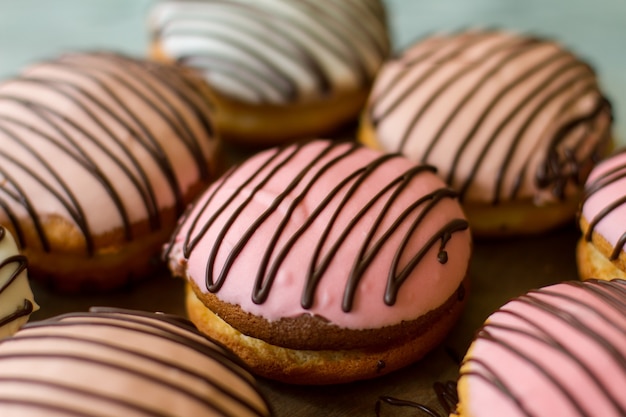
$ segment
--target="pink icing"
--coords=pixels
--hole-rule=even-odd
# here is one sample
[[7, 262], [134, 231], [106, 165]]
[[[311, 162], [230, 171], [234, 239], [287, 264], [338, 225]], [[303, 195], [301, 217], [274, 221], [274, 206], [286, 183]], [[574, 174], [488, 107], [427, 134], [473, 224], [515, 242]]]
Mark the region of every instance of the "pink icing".
[[589, 67], [556, 43], [499, 31], [472, 30], [458, 33], [433, 35], [413, 45], [400, 56], [383, 66], [374, 85], [367, 111], [374, 126], [378, 145], [388, 152], [400, 151], [413, 160], [434, 165], [449, 184], [459, 191], [461, 201], [487, 203], [520, 199], [533, 201], [538, 205], [571, 196], [578, 191], [581, 173], [576, 168], [594, 155], [603, 152], [608, 142], [611, 117], [610, 105], [599, 91], [594, 73]]
[[[442, 239], [436, 240], [399, 289], [395, 303], [389, 306], [384, 300], [390, 265], [404, 235], [409, 235], [408, 248], [400, 259], [401, 268], [447, 223], [456, 219], [465, 222], [465, 217], [455, 198], [443, 198], [413, 233], [409, 231], [411, 224], [423, 210], [423, 205], [412, 213], [388, 239], [381, 239], [382, 235], [405, 209], [422, 197], [444, 187], [443, 183], [432, 171], [422, 171], [413, 177], [388, 210], [372, 241], [385, 242], [357, 285], [352, 308], [347, 312], [342, 309], [342, 299], [351, 269], [377, 217], [392, 192], [387, 192], [356, 224], [344, 244], [332, 248], [349, 223], [376, 193], [396, 178], [404, 176], [415, 166], [405, 158], [395, 155], [376, 167], [352, 196], [338, 216], [324, 244], [316, 266], [329, 254], [337, 254], [323, 274], [309, 309], [300, 304], [316, 244], [321, 241], [325, 229], [349, 187], [343, 187], [289, 251], [278, 271], [265, 302], [255, 303], [252, 299], [254, 283], [264, 255], [290, 206], [323, 165], [338, 157], [339, 161], [324, 172], [296, 206], [284, 230], [275, 243], [271, 258], [275, 260], [281, 249], [337, 185], [354, 172], [382, 157], [382, 153], [359, 147], [345, 155], [354, 145], [349, 143], [337, 144], [327, 141], [317, 140], [298, 147], [292, 146], [280, 153], [275, 149], [260, 153], [211, 186], [185, 218], [168, 251], [170, 266], [175, 273], [184, 274], [206, 292], [205, 277], [209, 256], [226, 224], [238, 208], [244, 209], [223, 238], [215, 263], [214, 282], [234, 246], [253, 223], [289, 186], [298, 175], [305, 174], [273, 213], [257, 228], [234, 261], [216, 296], [223, 301], [241, 306], [243, 310], [270, 320], [309, 314], [319, 315], [339, 326], [350, 328], [375, 328], [414, 319], [439, 306], [456, 291], [466, 274], [470, 257], [470, 233], [466, 228], [453, 232], [444, 246], [449, 258], [444, 264], [437, 261]], [[208, 221], [231, 195], [234, 199], [209, 227], [203, 230]], [[254, 188], [273, 169], [279, 170], [255, 193]], [[195, 245], [186, 257], [182, 249], [187, 237]], [[275, 155], [279, 155], [266, 168], [260, 168]], [[255, 196], [249, 204], [242, 204], [253, 192]], [[287, 156], [297, 149], [295, 155], [287, 162]], [[251, 178], [252, 182], [246, 186], [241, 185]]]
[[[618, 244], [619, 240], [626, 231], [626, 202], [619, 203], [619, 200], [626, 198], [626, 177], [619, 178], [626, 175], [626, 152], [620, 152], [605, 160], [595, 167], [592, 171], [585, 186], [587, 192], [582, 207], [582, 214], [589, 223], [594, 222], [593, 230], [600, 234], [614, 247]], [[603, 211], [609, 209], [605, 217], [599, 217]], [[597, 224], [594, 219], [598, 219]]]
[[499, 416], [516, 417], [520, 416], [550, 417], [560, 415], [618, 417], [626, 414], [626, 398], [623, 394], [623, 388], [626, 384], [626, 281], [592, 281], [585, 282], [566, 282], [531, 292], [508, 303], [489, 317], [469, 351], [461, 371], [459, 385], [468, 389], [466, 399], [464, 389], [460, 390], [460, 407], [464, 414], [476, 417]]

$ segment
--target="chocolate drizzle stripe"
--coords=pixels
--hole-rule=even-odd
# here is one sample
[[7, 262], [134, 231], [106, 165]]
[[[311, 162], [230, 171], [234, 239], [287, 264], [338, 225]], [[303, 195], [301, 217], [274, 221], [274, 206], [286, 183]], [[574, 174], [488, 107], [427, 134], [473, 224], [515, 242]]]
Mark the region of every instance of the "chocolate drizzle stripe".
[[[597, 387], [597, 391], [604, 395], [606, 401], [619, 413], [626, 414], [626, 409], [608, 387], [600, 379], [599, 370], [595, 370], [592, 365], [584, 362], [565, 344], [560, 342], [552, 336], [550, 327], [519, 311], [517, 304], [540, 311], [566, 325], [585, 337], [615, 361], [617, 365], [612, 372], [621, 372], [626, 376], [626, 358], [621, 352], [599, 333], [588, 327], [578, 317], [591, 315], [612, 327], [622, 335], [626, 335], [625, 323], [615, 323], [590, 303], [585, 301], [581, 294], [571, 295], [561, 293], [549, 288], [530, 292], [498, 310], [498, 314], [504, 314], [515, 318], [520, 325], [510, 324], [506, 325], [494, 323], [494, 320], [489, 320], [478, 333], [477, 339], [492, 343], [512, 354], [542, 375], [560, 394], [564, 396], [580, 416], [591, 416], [590, 410], [583, 405], [573, 392], [559, 382], [552, 370], [544, 369], [520, 343], [514, 345], [507, 341], [506, 335], [496, 335], [491, 329], [517, 334], [562, 354], [573, 365], [584, 372]], [[568, 285], [577, 287], [588, 296], [595, 298], [613, 309], [619, 314], [626, 316], [626, 281], [621, 280], [607, 281], [592, 280], [585, 282], [567, 282], [558, 285]], [[514, 402], [526, 417], [534, 415], [528, 410], [523, 408], [522, 399], [517, 397], [507, 385], [507, 379], [496, 372], [489, 364], [489, 358], [477, 358], [470, 355], [465, 362], [470, 365], [468, 370], [462, 372], [460, 378], [474, 376], [482, 379], [504, 394], [506, 398]], [[569, 313], [559, 305], [564, 302], [575, 307], [575, 313]], [[546, 295], [549, 299], [539, 298], [539, 294]]]
[[[307, 145], [311, 142], [304, 142], [278, 149], [264, 156], [253, 173], [241, 181], [232, 192], [223, 195], [227, 199], [218, 205], [212, 204], [218, 194], [223, 193], [237, 169], [233, 170], [209, 191], [202, 203], [187, 214], [184, 221], [189, 226], [183, 241], [183, 256], [188, 259], [199, 242], [215, 224], [219, 217], [226, 215], [208, 255], [205, 272], [205, 285], [209, 292], [217, 293], [230, 274], [231, 267], [259, 229], [286, 200], [290, 202], [280, 213], [279, 223], [264, 245], [265, 251], [261, 258], [251, 297], [255, 303], [263, 303], [267, 298], [280, 267], [294, 246], [331, 204], [335, 203], [329, 218], [316, 241], [306, 268], [301, 304], [304, 309], [312, 308], [317, 286], [331, 263], [347, 242], [354, 228], [366, 216], [375, 216], [347, 278], [342, 307], [347, 312], [351, 310], [357, 287], [364, 273], [392, 236], [398, 233], [401, 224], [409, 222], [393, 259], [383, 300], [390, 305], [394, 304], [400, 287], [430, 249], [439, 242], [438, 259], [441, 264], [447, 262], [446, 244], [454, 233], [468, 229], [465, 219], [452, 219], [430, 237], [421, 249], [412, 248], [416, 253], [407, 254], [408, 244], [430, 211], [436, 210], [441, 200], [456, 198], [456, 193], [447, 188], [438, 189], [418, 198], [394, 218], [387, 230], [379, 230], [396, 200], [421, 173], [435, 171], [431, 166], [415, 166], [390, 179], [377, 190], [372, 190], [370, 196], [354, 214], [346, 214], [345, 209], [353, 196], [367, 186], [367, 179], [384, 166], [393, 163], [398, 154], [384, 154], [357, 166], [343, 178], [338, 178], [307, 216], [289, 235], [284, 234], [287, 224], [299, 205], [324, 176], [332, 175], [330, 170], [335, 166], [341, 164], [360, 147], [353, 143], [327, 141], [318, 149], [312, 152]], [[223, 265], [216, 268], [217, 255], [233, 225], [239, 221], [248, 206], [273, 178], [283, 174], [286, 169], [292, 179], [255, 219], [251, 219], [230, 249]], [[329, 237], [340, 215], [350, 215], [346, 226], [331, 243]], [[310, 155], [310, 160], [296, 171], [290, 171], [295, 157], [304, 152]], [[382, 210], [370, 214], [373, 206], [382, 201]], [[174, 243], [173, 239], [164, 253], [169, 254]], [[285, 243], [277, 245], [282, 237]], [[374, 240], [376, 233], [381, 236]], [[298, 189], [298, 193], [290, 197]]]
[[[0, 270], [14, 266], [13, 270], [6, 281], [0, 286], [0, 295], [16, 282], [21, 273], [25, 273], [28, 265], [28, 261], [26, 257], [22, 255], [16, 254], [17, 255], [8, 256], [0, 262]], [[33, 312], [34, 306], [30, 300], [24, 298], [22, 305], [17, 307], [14, 311], [7, 315], [0, 318], [0, 326], [4, 326], [22, 317], [28, 316]], [[7, 230], [2, 226], [0, 226], [0, 244], [7, 236]]]
[[[71, 79], [27, 75], [15, 79], [13, 83], [27, 85], [59, 95], [79, 109], [82, 117], [94, 124], [98, 132], [104, 132], [104, 139], [89, 130], [75, 118], [47, 105], [36, 98], [23, 98], [0, 92], [0, 99], [19, 105], [42, 123], [42, 127], [18, 119], [8, 114], [0, 114], [0, 130], [33, 157], [50, 177], [44, 178], [12, 156], [5, 156], [14, 163], [22, 166], [23, 172], [40, 184], [59, 200], [84, 235], [87, 253], [94, 254], [93, 240], [87, 221], [87, 216], [77, 197], [61, 176], [62, 168], [51, 164], [44, 155], [34, 148], [25, 133], [36, 135], [38, 140], [44, 140], [72, 160], [101, 185], [120, 215], [127, 241], [132, 239], [130, 219], [122, 196], [100, 168], [96, 158], [89, 153], [79, 138], [102, 153], [132, 184], [139, 195], [148, 214], [148, 220], [152, 230], [158, 229], [161, 223], [154, 187], [144, 168], [144, 164], [133, 152], [130, 146], [140, 146], [159, 168], [174, 196], [175, 208], [179, 214], [184, 208], [182, 193], [169, 158], [138, 110], [127, 105], [116, 89], [121, 87], [150, 111], [158, 114], [177, 136], [175, 140], [188, 149], [203, 180], [207, 179], [210, 171], [199, 140], [212, 140], [197, 137], [190, 123], [197, 123], [209, 137], [212, 131], [208, 113], [210, 104], [192, 89], [191, 81], [184, 75], [164, 66], [107, 53], [68, 55], [47, 64]], [[43, 247], [49, 252], [50, 247], [28, 194], [22, 191], [14, 201], [24, 206], [34, 223]], [[14, 226], [21, 247], [26, 245], [18, 219], [11, 209], [13, 203], [4, 200], [1, 205]], [[105, 117], [113, 120], [133, 139], [131, 144], [116, 136], [105, 121]], [[21, 189], [7, 172], [5, 176], [16, 190]], [[89, 81], [89, 88], [79, 84], [78, 79]], [[193, 116], [184, 116], [181, 110], [191, 110]], [[9, 195], [15, 195], [11, 189], [4, 187], [3, 191]], [[178, 101], [176, 106], [171, 102], [173, 98]], [[44, 128], [50, 129], [54, 134], [47, 133]], [[60, 187], [65, 195], [57, 192]], [[172, 97], [165, 97], [167, 91]]]

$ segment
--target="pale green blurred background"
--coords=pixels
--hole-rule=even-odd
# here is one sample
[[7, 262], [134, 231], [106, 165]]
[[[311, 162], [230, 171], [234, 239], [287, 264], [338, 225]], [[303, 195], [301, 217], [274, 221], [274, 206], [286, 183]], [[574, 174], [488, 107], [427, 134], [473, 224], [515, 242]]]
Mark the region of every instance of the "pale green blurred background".
[[[441, 30], [453, 30], [466, 27], [494, 27], [515, 29], [557, 39], [586, 59], [596, 68], [607, 95], [615, 107], [616, 131], [620, 144], [626, 144], [626, 0], [387, 0], [396, 49], [401, 49], [413, 40], [430, 32]], [[148, 38], [145, 29], [145, 16], [154, 0], [0, 0], [0, 77], [5, 78], [14, 74], [20, 67], [39, 59], [51, 57], [66, 50], [111, 49], [140, 56], [145, 54]]]

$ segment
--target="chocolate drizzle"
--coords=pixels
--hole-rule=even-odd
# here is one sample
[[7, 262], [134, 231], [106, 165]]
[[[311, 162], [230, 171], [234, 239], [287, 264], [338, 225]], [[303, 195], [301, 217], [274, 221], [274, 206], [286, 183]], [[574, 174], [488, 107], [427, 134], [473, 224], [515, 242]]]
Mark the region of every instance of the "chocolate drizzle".
[[[0, 138], [4, 149], [19, 148], [20, 154], [0, 151], [2, 184], [0, 188], [0, 208], [4, 213], [5, 221], [11, 222], [21, 248], [28, 246], [23, 229], [25, 223], [32, 223], [44, 251], [52, 251], [44, 225], [46, 214], [38, 211], [35, 190], [45, 190], [59, 203], [84, 237], [86, 253], [93, 255], [95, 248], [88, 218], [95, 213], [86, 213], [74, 184], [74, 178], [69, 178], [61, 161], [51, 161], [41, 147], [54, 150], [84, 171], [80, 174], [94, 179], [102, 188], [102, 199], [109, 198], [121, 220], [126, 241], [134, 239], [132, 228], [134, 220], [130, 220], [127, 192], [111, 181], [104, 160], [125, 176], [131, 190], [139, 195], [138, 203], [146, 210], [150, 231], [158, 230], [162, 225], [154, 180], [147, 171], [147, 166], [156, 165], [173, 197], [175, 213], [182, 213], [186, 201], [168, 151], [145, 115], [154, 113], [175, 134], [168, 140], [175, 141], [191, 156], [201, 181], [207, 182], [213, 168], [209, 165], [202, 141], [211, 140], [213, 133], [209, 117], [210, 105], [198, 92], [198, 86], [183, 72], [177, 68], [138, 60], [112, 53], [89, 53], [63, 56], [54, 61], [43, 63], [0, 87]], [[41, 97], [58, 96], [62, 105], [56, 106], [34, 94], [26, 95], [31, 90], [38, 90]], [[53, 75], [43, 74], [42, 68], [49, 68]]]
[[[433, 247], [437, 248], [437, 256], [440, 263], [448, 262], [446, 246], [453, 234], [468, 229], [468, 223], [462, 218], [450, 218], [419, 249], [409, 244], [412, 237], [422, 229], [430, 212], [435, 212], [443, 201], [456, 198], [456, 193], [447, 188], [436, 189], [415, 200], [393, 219], [389, 219], [389, 212], [401, 195], [410, 188], [418, 176], [435, 171], [432, 167], [424, 165], [414, 166], [370, 192], [369, 197], [358, 209], [346, 208], [355, 194], [371, 187], [368, 178], [388, 164], [392, 164], [400, 156], [396, 154], [383, 154], [360, 164], [350, 157], [361, 148], [355, 143], [319, 141], [325, 145], [313, 149], [308, 144], [316, 141], [300, 143], [265, 153], [261, 164], [252, 175], [238, 182], [230, 183], [231, 177], [238, 172], [236, 167], [208, 191], [201, 205], [192, 210], [193, 217], [185, 219], [180, 225], [187, 224], [188, 229], [182, 242], [183, 256], [188, 259], [198, 243], [215, 225], [218, 218], [224, 218], [206, 262], [205, 279], [207, 292], [217, 293], [229, 275], [232, 266], [260, 228], [272, 216], [280, 216], [280, 222], [263, 246], [264, 250], [251, 296], [254, 303], [261, 304], [266, 300], [283, 263], [292, 249], [312, 227], [324, 212], [330, 219], [317, 233], [308, 260], [302, 260], [305, 271], [304, 287], [301, 300], [302, 308], [309, 309], [314, 305], [317, 286], [344, 246], [359, 242], [359, 249], [355, 259], [341, 261], [353, 263], [348, 269], [342, 304], [343, 311], [350, 312], [360, 280], [388, 243], [392, 236], [403, 233], [389, 268], [386, 288], [383, 298], [386, 305], [393, 305], [402, 285]], [[256, 196], [262, 193], [268, 183], [278, 176], [285, 176], [291, 180], [255, 219], [247, 218], [245, 212]], [[298, 221], [296, 230], [285, 236], [286, 225], [294, 221], [293, 216], [302, 201], [314, 190], [319, 194], [321, 186], [325, 197], [307, 209], [307, 217]], [[225, 238], [235, 223], [246, 225], [244, 231], [229, 244], [228, 255], [223, 263], [217, 264], [217, 253], [224, 248]], [[345, 178], [328, 179], [329, 173], [336, 165], [345, 164], [357, 164]], [[370, 219], [366, 235], [355, 240], [352, 236], [356, 227], [365, 218]], [[331, 239], [331, 230], [337, 232], [339, 216], [351, 218], [340, 233]], [[311, 155], [305, 165], [294, 169], [294, 159], [301, 154]], [[172, 247], [172, 242], [163, 255], [167, 257]], [[223, 187], [228, 187], [228, 195], [224, 194]], [[215, 200], [224, 201], [216, 205]]]
[[[162, 47], [166, 55], [206, 74], [208, 81], [219, 91], [232, 95], [229, 84], [237, 85], [238, 93], [233, 95], [244, 94], [249, 102], [278, 103], [292, 102], [314, 94], [329, 95], [337, 89], [333, 68], [341, 66], [352, 72], [360, 89], [367, 86], [373, 81], [376, 70], [390, 51], [384, 7], [379, 0], [364, 0], [357, 2], [308, 0], [292, 1], [282, 0], [269, 5], [264, 1], [250, 2], [213, 0], [200, 2], [165, 1], [152, 10], [152, 39]], [[223, 84], [219, 79], [228, 81]]]
[[[581, 208], [588, 199], [596, 193], [601, 191], [612, 184], [622, 181], [626, 182], [626, 163], [622, 163], [598, 176], [594, 181], [585, 186], [585, 192], [581, 204]], [[592, 218], [588, 220], [588, 228], [583, 238], [587, 241], [591, 241], [594, 231], [599, 223], [605, 218], [621, 206], [626, 204], [626, 194], [620, 196], [616, 194], [615, 198]], [[622, 252], [626, 243], [626, 229], [614, 246], [609, 258], [611, 260], [616, 260]], [[626, 149], [622, 149], [613, 156], [620, 155], [626, 153]]]
[[[388, 151], [417, 152], [412, 156], [423, 163], [434, 164], [444, 174], [447, 183], [459, 191], [459, 199], [464, 200], [471, 186], [479, 182], [481, 188], [490, 187], [492, 204], [499, 204], [501, 200], [518, 198], [520, 188], [529, 175], [538, 189], [549, 190], [555, 199], [564, 199], [567, 184], [580, 184], [585, 178], [589, 161], [603, 154], [610, 140], [611, 105], [599, 91], [593, 69], [567, 51], [541, 39], [521, 36], [505, 36], [497, 31], [468, 31], [429, 41], [415, 53], [397, 59], [401, 68], [385, 79], [385, 86], [376, 86], [369, 110], [370, 121], [378, 129], [397, 112], [412, 106], [412, 117], [397, 135], [398, 140], [386, 145]], [[448, 165], [435, 164], [433, 153], [447, 144], [446, 139], [462, 117], [471, 120], [453, 152]], [[485, 178], [477, 178], [490, 155], [500, 151], [504, 155], [495, 175]], [[522, 150], [523, 140], [531, 129], [537, 130], [542, 126], [538, 134], [543, 135], [530, 150]], [[419, 105], [409, 102], [415, 91], [431, 91]], [[544, 159], [539, 162], [535, 172], [527, 171], [537, 151], [545, 153]], [[549, 107], [558, 108], [550, 125], [540, 120]], [[478, 97], [489, 95], [488, 104], [477, 108]], [[574, 107], [585, 100], [593, 101], [583, 109]], [[513, 78], [507, 68], [521, 68]], [[435, 111], [442, 113], [442, 117], [428, 117]], [[459, 172], [470, 162], [469, 172]], [[498, 91], [491, 92], [493, 84], [500, 85]], [[450, 98], [457, 89], [465, 92]], [[505, 189], [505, 179], [514, 184]], [[476, 154], [472, 161], [467, 160], [469, 154]], [[426, 145], [413, 146], [417, 140]], [[471, 89], [462, 85], [472, 82]], [[451, 102], [442, 107], [443, 100]], [[529, 91], [521, 90], [525, 84]]]
[[[602, 378], [608, 372], [614, 375], [620, 374], [626, 377], [626, 357], [623, 352], [623, 346], [616, 346], [609, 340], [604, 332], [600, 333], [585, 324], [581, 317], [592, 316], [619, 334], [624, 335], [626, 331], [623, 322], [615, 322], [592, 304], [591, 299], [601, 302], [626, 318], [626, 281], [616, 279], [612, 281], [592, 280], [584, 282], [573, 281], [557, 284], [575, 286], [585, 294], [567, 294], [548, 287], [537, 291], [532, 291], [501, 308], [496, 314], [511, 317], [506, 322], [494, 319], [488, 321], [477, 334], [476, 342], [494, 345], [535, 371], [538, 378], [542, 378], [554, 391], [553, 395], [559, 396], [570, 405], [577, 415], [587, 417], [595, 415], [591, 410], [597, 409], [598, 404], [585, 404], [585, 393], [579, 395], [557, 378], [558, 370], [546, 368], [526, 345], [521, 343], [517, 338], [522, 337], [530, 343], [539, 344], [549, 350], [558, 353], [568, 364], [575, 367], [585, 375], [585, 379], [596, 387], [594, 391], [602, 395], [604, 406], [615, 411], [615, 415], [626, 415], [626, 408], [621, 400]], [[515, 404], [521, 415], [528, 416], [536, 415], [526, 406], [533, 398], [523, 399], [516, 394], [519, 381], [515, 381], [507, 375], [507, 370], [494, 367], [488, 356], [479, 357], [469, 354], [461, 370], [460, 380], [466, 378], [479, 379], [486, 383], [494, 390], [502, 394], [505, 401]], [[591, 362], [583, 359], [565, 342], [559, 340], [547, 324], [539, 320], [546, 315], [564, 325], [570, 327], [600, 350], [599, 354], [613, 362], [610, 371], [606, 369], [595, 369]], [[541, 312], [541, 316], [530, 315], [519, 310], [515, 304]], [[510, 342], [506, 335], [515, 335], [517, 342]], [[561, 303], [569, 304], [573, 308], [565, 310]]]
[[409, 400], [401, 399], [389, 396], [381, 396], [375, 405], [375, 412], [377, 417], [381, 416], [381, 407], [383, 403], [387, 404], [394, 407], [400, 407], [416, 409], [422, 413], [420, 415], [431, 417], [446, 417], [454, 412], [458, 399], [456, 384], [454, 381], [448, 381], [444, 383], [440, 382], [434, 382], [433, 387], [439, 403], [445, 412], [445, 414], [442, 414], [436, 410], [424, 404]]
[[[70, 415], [92, 415], [77, 404], [75, 397], [91, 401], [99, 412], [105, 407], [125, 413], [133, 412], [148, 416], [162, 417], [171, 414], [175, 409], [165, 409], [142, 399], [147, 395], [165, 392], [173, 398], [172, 404], [194, 404], [208, 414], [259, 416], [268, 416], [270, 407], [241, 361], [220, 345], [204, 337], [189, 323], [174, 316], [111, 308], [99, 308], [87, 313], [71, 313], [28, 324], [14, 337], [4, 340], [0, 347], [0, 363], [11, 364], [14, 370], [22, 362], [27, 369], [38, 363], [63, 363], [69, 376], [77, 369], [75, 377], [96, 375], [142, 381], [149, 391], [139, 393], [134, 397], [120, 395], [101, 388], [97, 381], [81, 380], [76, 381], [34, 371], [5, 373], [0, 370], [0, 409], [6, 404], [18, 404], [23, 407], [45, 410], [62, 410]], [[203, 368], [192, 368], [176, 357], [165, 357], [150, 349], [104, 338], [109, 330], [124, 332], [130, 337], [140, 336], [156, 342], [184, 346], [187, 352], [199, 352], [206, 360]], [[6, 384], [18, 384], [25, 387], [24, 395], [8, 396], [3, 389]], [[187, 385], [190, 380], [209, 388], [212, 395], [204, 395], [206, 390], [190, 390]], [[58, 395], [53, 402], [46, 396], [38, 396], [41, 387]], [[41, 344], [49, 344], [50, 350], [36, 349]], [[89, 332], [81, 331], [86, 326], [90, 328]]]
[[[4, 258], [0, 263], [0, 270], [11, 268], [13, 266], [14, 268], [9, 277], [2, 285], [0, 288], [0, 296], [16, 281], [21, 274], [26, 272], [28, 262], [25, 256], [21, 255], [15, 255]], [[6, 316], [0, 318], [0, 326], [4, 326], [22, 317], [30, 315], [34, 309], [34, 304], [29, 300], [24, 298], [22, 305], [18, 307], [15, 311]], [[4, 227], [0, 226], [0, 242], [6, 238], [7, 231]]]

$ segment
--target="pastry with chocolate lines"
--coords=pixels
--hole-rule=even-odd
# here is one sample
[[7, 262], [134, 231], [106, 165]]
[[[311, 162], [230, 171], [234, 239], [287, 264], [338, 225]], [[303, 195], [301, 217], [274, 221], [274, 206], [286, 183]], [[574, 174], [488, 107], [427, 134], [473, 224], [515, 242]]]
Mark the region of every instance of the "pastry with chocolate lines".
[[216, 124], [224, 141], [258, 147], [279, 144], [302, 138], [329, 134], [355, 122], [364, 105], [375, 75], [391, 50], [385, 5], [381, 0], [186, 0], [158, 1], [149, 13], [149, 29], [152, 39], [150, 56], [158, 60], [175, 61], [194, 68], [202, 73], [214, 92], [217, 105]]
[[412, 45], [396, 58], [388, 61], [380, 71], [362, 119], [359, 135], [361, 142], [388, 152], [401, 152], [414, 161], [433, 165], [449, 185], [457, 191], [474, 233], [478, 236], [493, 236], [535, 234], [552, 229], [574, 220], [584, 181], [595, 163], [608, 153], [611, 143], [612, 107], [600, 89], [595, 72], [587, 63], [557, 42], [502, 30], [467, 30], [428, 36]]
[[20, 254], [14, 239], [10, 232], [5, 228], [0, 225], [0, 339], [4, 338], [13, 334], [24, 324], [26, 323], [33, 312], [39, 309], [38, 305], [35, 301], [29, 282], [27, 267], [28, 263], [26, 257]]
[[259, 389], [254, 378], [231, 352], [199, 333], [193, 325], [183, 318], [166, 314], [98, 307], [87, 312], [69, 313], [44, 320], [29, 323], [12, 337], [0, 342], [0, 414], [4, 417], [121, 417], [188, 417], [192, 416], [221, 417], [267, 417], [272, 415], [269, 404]]
[[626, 279], [626, 254], [625, 250], [626, 238], [626, 149], [620, 149], [597, 165], [592, 171], [585, 185], [585, 190], [579, 213], [579, 226], [582, 234], [577, 246], [577, 262], [579, 274], [583, 280], [591, 277], [605, 279], [619, 278]]
[[534, 290], [512, 300], [489, 316], [470, 347], [462, 364], [458, 384], [459, 402], [455, 416], [460, 417], [550, 417], [557, 416], [580, 417], [621, 417], [626, 415], [626, 397], [623, 390], [626, 385], [626, 281], [617, 279], [611, 281], [592, 279], [586, 281], [568, 281]]
[[164, 267], [158, 256], [186, 205], [216, 176], [218, 141], [214, 135], [211, 118], [212, 106], [201, 91], [205, 83], [187, 68], [144, 61], [111, 52], [67, 53], [66, 55], [32, 65], [17, 76], [0, 84], [0, 172], [0, 223], [13, 233], [23, 254], [29, 259], [31, 277], [62, 291], [100, 291], [118, 288]]
[[338, 383], [381, 376], [419, 359], [442, 340], [460, 314], [466, 300], [468, 266], [471, 254], [470, 232], [455, 192], [447, 187], [430, 166], [415, 165], [399, 154], [385, 154], [354, 143], [318, 139], [261, 152], [239, 165], [210, 186], [183, 218], [164, 254], [174, 275], [186, 278], [188, 285], [186, 302], [188, 315], [200, 330], [228, 346], [259, 375], [289, 383], [308, 384]]

